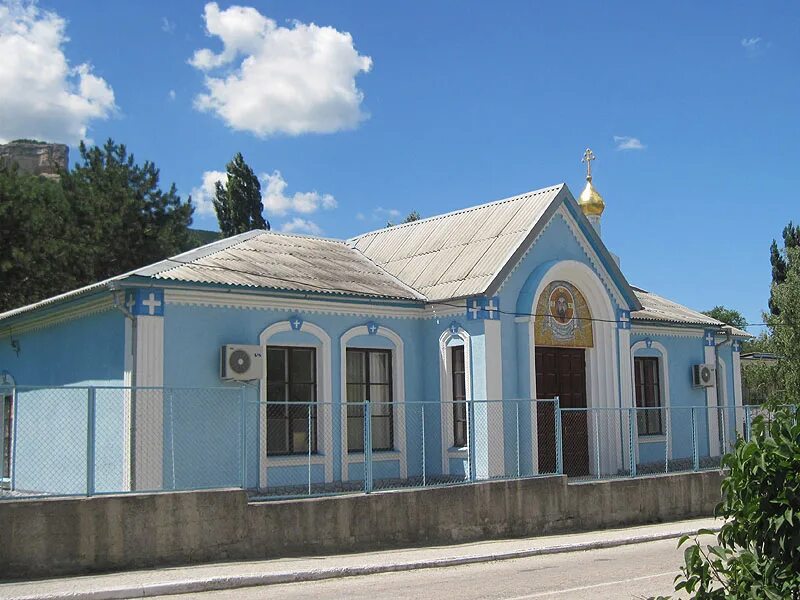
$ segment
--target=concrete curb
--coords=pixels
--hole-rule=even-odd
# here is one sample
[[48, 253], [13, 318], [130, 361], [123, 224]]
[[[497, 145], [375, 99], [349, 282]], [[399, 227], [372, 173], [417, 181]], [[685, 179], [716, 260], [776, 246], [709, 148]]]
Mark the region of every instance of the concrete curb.
[[[212, 591], [321, 580], [423, 569], [447, 567], [571, 552], [604, 549], [676, 538], [686, 535], [697, 535], [697, 529], [686, 529], [677, 531], [635, 536], [624, 538], [550, 546], [495, 553], [365, 566], [340, 567], [259, 574], [237, 575], [189, 579], [160, 583], [101, 589], [88, 592], [64, 592], [12, 597], [8, 600], [119, 600]], [[720, 527], [713, 527], [711, 531], [718, 531]]]

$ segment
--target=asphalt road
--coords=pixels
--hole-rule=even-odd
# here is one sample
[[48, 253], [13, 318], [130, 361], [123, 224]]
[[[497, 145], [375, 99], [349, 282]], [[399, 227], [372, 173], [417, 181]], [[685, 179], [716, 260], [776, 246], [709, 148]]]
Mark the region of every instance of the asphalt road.
[[[352, 600], [409, 599], [506, 600], [551, 599], [564, 600], [645, 598], [673, 593], [672, 581], [682, 563], [682, 551], [677, 549], [677, 540], [666, 540], [607, 549], [559, 554], [455, 567], [421, 570], [309, 582], [248, 588], [191, 595], [202, 600], [243, 599], [345, 599]], [[188, 596], [167, 596], [163, 600], [184, 598]]]

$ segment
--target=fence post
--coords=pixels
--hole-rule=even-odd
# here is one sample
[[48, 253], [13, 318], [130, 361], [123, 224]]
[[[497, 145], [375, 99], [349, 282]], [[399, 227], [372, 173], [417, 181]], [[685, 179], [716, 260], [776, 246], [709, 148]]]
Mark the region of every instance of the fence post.
[[750, 442], [752, 434], [751, 425], [751, 414], [750, 409], [751, 409], [750, 405], [745, 405], [744, 408], [745, 423], [744, 425], [745, 437], [745, 441]]
[[557, 395], [554, 399], [555, 423], [556, 462], [556, 473], [560, 475], [563, 474], [563, 451], [562, 428], [562, 418], [560, 404], [560, 399]]
[[520, 453], [520, 421], [519, 417], [520, 405], [519, 399], [515, 404], [516, 408], [516, 476], [517, 478], [521, 477]]
[[595, 449], [596, 459], [595, 463], [597, 480], [601, 478], [601, 464], [600, 441], [599, 429], [598, 414], [598, 409], [594, 409], [592, 412], [593, 414], [595, 441]]
[[10, 475], [11, 479], [11, 491], [16, 490], [16, 470], [18, 430], [19, 402], [19, 393], [15, 384], [12, 394], [12, 410], [13, 428], [12, 439], [11, 458], [9, 462], [11, 471]]
[[311, 403], [307, 403], [307, 458], [308, 476], [307, 487], [308, 495], [311, 495], [312, 479], [312, 466], [311, 462], [312, 454], [312, 428], [311, 423], [312, 407]]
[[87, 390], [87, 443], [86, 486], [86, 496], [92, 496], [95, 492], [95, 463], [96, 421], [96, 389], [90, 386]]
[[174, 434], [175, 435], [173, 404], [174, 404], [174, 390], [170, 389], [167, 396], [169, 411], [169, 429], [170, 433], [169, 437], [170, 443], [170, 452], [171, 472], [172, 490], [176, 489], [175, 448]]
[[371, 407], [369, 401], [364, 401], [364, 479], [365, 493], [370, 493], [372, 490], [372, 443], [371, 420]]
[[636, 425], [635, 421], [637, 417], [635, 406], [629, 409], [629, 452], [630, 474], [631, 477], [636, 477], [637, 473], [636, 456], [636, 443], [635, 441]]
[[474, 405], [472, 400], [465, 400], [466, 404], [467, 422], [466, 428], [467, 442], [467, 455], [466, 476], [466, 480], [471, 482], [473, 479], [473, 467], [474, 463], [473, 458], [473, 431], [472, 429], [474, 421]]
[[669, 473], [669, 461], [671, 442], [671, 408], [664, 408], [664, 418], [665, 440], [665, 473]]
[[699, 444], [697, 426], [697, 421], [695, 413], [695, 407], [691, 407], [691, 412], [692, 441], [693, 457], [693, 467], [694, 471], [699, 471]]
[[245, 387], [243, 384], [240, 388], [240, 441], [241, 445], [240, 450], [241, 472], [241, 485], [242, 489], [247, 489], [247, 451], [246, 428], [246, 404]]
[[718, 416], [718, 420], [721, 420], [722, 440], [722, 446], [720, 456], [722, 456], [727, 453], [727, 420], [725, 414], [725, 407], [720, 405], [719, 409], [720, 415]]
[[422, 454], [422, 472], [423, 486], [427, 485], [426, 473], [425, 434], [425, 406], [423, 402], [421, 405], [421, 430], [422, 442], [421, 446]]

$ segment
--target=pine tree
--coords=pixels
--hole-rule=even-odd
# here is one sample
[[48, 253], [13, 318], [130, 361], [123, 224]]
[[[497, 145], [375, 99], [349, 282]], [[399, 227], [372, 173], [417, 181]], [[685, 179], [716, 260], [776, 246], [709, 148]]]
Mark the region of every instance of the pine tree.
[[259, 180], [253, 171], [245, 161], [241, 153], [237, 153], [226, 166], [227, 172], [227, 186], [218, 181], [215, 186], [215, 197], [213, 201], [220, 229], [225, 238], [255, 229], [270, 229], [270, 225], [263, 217], [263, 207]]
[[[773, 287], [784, 282], [786, 279], [788, 268], [788, 258], [787, 253], [790, 248], [796, 248], [800, 247], [800, 226], [795, 226], [790, 222], [784, 229], [782, 233], [784, 244], [783, 250], [779, 249], [777, 241], [773, 239], [770, 250], [770, 260], [772, 267], [772, 283]], [[774, 298], [774, 292], [770, 292], [769, 307], [772, 314], [777, 315], [779, 311]]]
[[183, 203], [173, 183], [165, 193], [159, 186], [160, 171], [151, 161], [139, 165], [123, 144], [116, 144], [110, 138], [103, 147], [88, 148], [82, 142], [79, 149], [82, 162], [61, 177], [62, 187], [70, 202], [77, 229], [81, 232], [80, 258], [75, 261], [82, 264], [86, 272], [81, 274], [87, 283], [129, 271], [190, 249], [194, 240], [189, 229], [194, 209], [190, 199]]

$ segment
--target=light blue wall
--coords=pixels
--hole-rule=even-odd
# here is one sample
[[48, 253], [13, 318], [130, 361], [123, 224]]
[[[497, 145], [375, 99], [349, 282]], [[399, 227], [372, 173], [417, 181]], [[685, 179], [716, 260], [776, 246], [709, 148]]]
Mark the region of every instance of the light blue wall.
[[[88, 392], [86, 388], [67, 389], [47, 386], [118, 386], [122, 384], [124, 364], [124, 318], [121, 313], [109, 310], [14, 336], [20, 345], [19, 356], [12, 350], [9, 338], [0, 339], [0, 371], [10, 372], [18, 386], [15, 414], [16, 420], [14, 480], [19, 490], [60, 493], [85, 493], [87, 486], [87, 452]], [[122, 482], [122, 394], [117, 391], [98, 391], [95, 420], [96, 440], [95, 444], [96, 462], [94, 484], [98, 490], [119, 489]], [[46, 386], [42, 389], [28, 389], [24, 386]]]
[[[637, 333], [634, 328], [631, 337], [631, 347], [638, 342], [650, 339], [663, 345], [667, 351], [669, 364], [670, 408], [670, 424], [673, 459], [690, 459], [693, 455], [693, 446], [692, 423], [694, 418], [697, 435], [698, 452], [700, 457], [709, 457], [708, 412], [702, 409], [692, 411], [690, 407], [707, 407], [705, 388], [697, 388], [692, 385], [692, 365], [705, 363], [705, 347], [702, 337], [690, 337], [670, 335], [654, 335]], [[664, 462], [666, 449], [664, 442], [646, 442], [639, 445], [639, 463]], [[735, 398], [731, 347], [728, 343], [720, 348], [720, 357], [726, 364], [726, 381], [729, 407], [734, 406]], [[736, 439], [735, 414], [731, 411], [725, 414], [728, 419], [726, 433], [729, 439]], [[661, 352], [654, 347], [650, 349], [638, 349], [635, 356], [652, 356], [661, 357]], [[640, 442], [647, 438], [641, 437]]]

